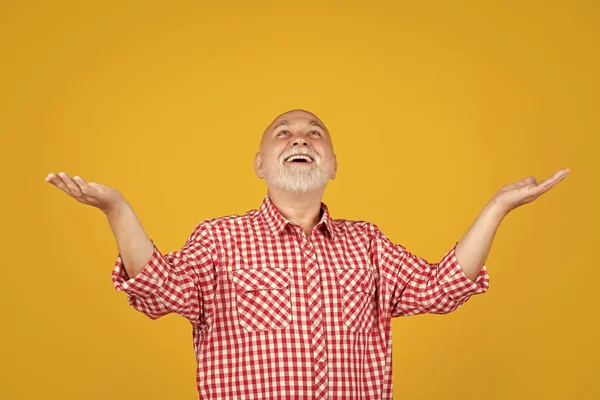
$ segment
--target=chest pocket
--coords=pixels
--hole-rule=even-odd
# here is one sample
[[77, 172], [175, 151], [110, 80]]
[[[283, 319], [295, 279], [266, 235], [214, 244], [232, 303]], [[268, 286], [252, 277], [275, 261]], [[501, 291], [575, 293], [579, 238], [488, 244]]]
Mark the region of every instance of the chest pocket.
[[290, 277], [289, 271], [281, 269], [244, 269], [233, 271], [232, 280], [235, 287], [238, 319], [241, 326], [248, 331], [261, 331], [276, 330], [286, 328], [291, 320]]
[[336, 269], [336, 278], [342, 297], [342, 316], [343, 322], [351, 331], [360, 332], [369, 332], [373, 331], [377, 317], [377, 307], [375, 295], [376, 289], [375, 280], [373, 274], [369, 269], [361, 268], [352, 268], [348, 269]]

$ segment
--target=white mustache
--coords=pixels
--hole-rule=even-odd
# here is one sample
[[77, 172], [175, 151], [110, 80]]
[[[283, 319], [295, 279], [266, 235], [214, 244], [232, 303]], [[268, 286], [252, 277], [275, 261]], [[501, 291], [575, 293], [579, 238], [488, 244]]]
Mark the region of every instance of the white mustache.
[[293, 155], [296, 155], [300, 154], [302, 155], [306, 155], [312, 158], [316, 163], [320, 163], [320, 156], [315, 152], [309, 149], [297, 148], [296, 146], [295, 148], [291, 148], [291, 149], [280, 156], [279, 161], [283, 164], [286, 159]]

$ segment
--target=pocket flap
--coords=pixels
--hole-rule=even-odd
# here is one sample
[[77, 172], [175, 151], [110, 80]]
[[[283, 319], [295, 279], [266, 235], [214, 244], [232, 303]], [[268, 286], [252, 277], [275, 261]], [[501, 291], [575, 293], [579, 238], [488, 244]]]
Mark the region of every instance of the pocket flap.
[[290, 283], [290, 276], [288, 270], [278, 269], [241, 269], [233, 272], [232, 279], [237, 290], [246, 292], [250, 291], [270, 289], [283, 289], [288, 287]]
[[336, 269], [336, 273], [339, 286], [346, 292], [363, 292], [372, 294], [375, 293], [375, 282], [371, 271], [363, 268], [352, 268], [350, 269]]

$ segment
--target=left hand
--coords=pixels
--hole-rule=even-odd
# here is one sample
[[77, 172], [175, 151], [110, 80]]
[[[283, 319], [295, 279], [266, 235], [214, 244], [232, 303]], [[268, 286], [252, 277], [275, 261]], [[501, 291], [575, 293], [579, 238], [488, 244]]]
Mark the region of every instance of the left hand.
[[535, 177], [531, 176], [517, 182], [506, 185], [498, 190], [492, 199], [492, 203], [500, 208], [506, 214], [512, 210], [522, 205], [529, 203], [533, 201], [556, 185], [566, 177], [570, 171], [568, 168], [556, 172], [553, 176], [543, 181], [537, 182]]

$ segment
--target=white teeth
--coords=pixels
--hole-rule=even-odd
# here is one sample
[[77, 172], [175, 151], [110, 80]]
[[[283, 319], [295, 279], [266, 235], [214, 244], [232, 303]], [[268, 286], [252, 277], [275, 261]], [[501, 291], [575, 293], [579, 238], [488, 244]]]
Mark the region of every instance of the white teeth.
[[295, 160], [306, 160], [307, 162], [311, 162], [312, 160], [312, 158], [306, 155], [298, 154], [288, 157], [285, 161], [287, 162], [291, 162]]

